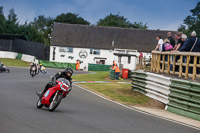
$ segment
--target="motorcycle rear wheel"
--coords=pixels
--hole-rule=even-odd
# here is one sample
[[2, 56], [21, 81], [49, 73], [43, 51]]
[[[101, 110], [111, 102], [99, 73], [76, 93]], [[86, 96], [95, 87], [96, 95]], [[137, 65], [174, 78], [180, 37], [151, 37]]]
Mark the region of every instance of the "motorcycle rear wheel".
[[58, 95], [54, 95], [54, 97], [49, 106], [49, 111], [53, 111], [57, 108], [60, 103], [62, 99], [62, 94], [56, 94]]
[[38, 107], [36, 108], [42, 108], [43, 106], [42, 102], [41, 104], [41, 99], [39, 97], [39, 101], [38, 99], [36, 106]]

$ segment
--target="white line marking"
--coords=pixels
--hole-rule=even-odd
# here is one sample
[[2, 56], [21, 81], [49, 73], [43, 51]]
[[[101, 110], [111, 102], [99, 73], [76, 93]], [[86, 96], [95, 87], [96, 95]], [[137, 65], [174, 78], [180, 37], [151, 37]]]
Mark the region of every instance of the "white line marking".
[[163, 117], [153, 114], [140, 110], [133, 107], [129, 107], [125, 105], [109, 99], [102, 96], [94, 92], [80, 86], [76, 84], [74, 84], [75, 86], [80, 88], [97, 96], [101, 98], [111, 102], [122, 106], [128, 109], [139, 112], [140, 113], [146, 114], [147, 115], [152, 116], [163, 119], [169, 121], [179, 124], [185, 126], [199, 130], [200, 130], [200, 128], [187, 124], [177, 121], [167, 118]]

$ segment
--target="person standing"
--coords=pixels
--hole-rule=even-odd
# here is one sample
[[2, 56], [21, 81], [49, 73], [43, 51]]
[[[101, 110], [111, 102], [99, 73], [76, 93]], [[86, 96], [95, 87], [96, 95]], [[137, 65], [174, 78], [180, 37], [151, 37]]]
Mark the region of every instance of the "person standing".
[[142, 66], [143, 54], [144, 53], [140, 52], [139, 59], [139, 65]]
[[115, 70], [116, 66], [116, 62], [114, 61], [113, 60], [112, 70]]
[[76, 70], [80, 70], [80, 61], [78, 59], [76, 62]]
[[116, 63], [115, 74], [115, 79], [118, 80], [119, 80], [120, 69], [119, 68], [117, 64]]
[[78, 70], [78, 59], [76, 62], [76, 70]]
[[158, 41], [156, 48], [154, 50], [160, 49], [158, 50], [161, 51], [162, 51], [163, 39], [162, 40], [160, 35], [158, 36], [156, 36], [156, 40]]
[[180, 49], [183, 44], [183, 41], [181, 39], [182, 33], [181, 32], [177, 32], [175, 35], [175, 39], [178, 41], [176, 45], [175, 45], [173, 50], [176, 52], [178, 49], [179, 51], [179, 47]]
[[171, 45], [174, 47], [175, 45], [175, 41], [172, 36], [172, 34], [173, 33], [169, 32], [167, 34], [168, 41], [169, 40]]

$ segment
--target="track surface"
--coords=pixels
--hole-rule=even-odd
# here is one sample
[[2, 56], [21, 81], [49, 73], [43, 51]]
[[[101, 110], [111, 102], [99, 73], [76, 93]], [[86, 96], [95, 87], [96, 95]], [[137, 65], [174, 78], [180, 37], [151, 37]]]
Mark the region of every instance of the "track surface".
[[[67, 133], [65, 132], [74, 133], [142, 133], [199, 133], [200, 131], [196, 129], [158, 118], [144, 114], [131, 110], [119, 105], [103, 99], [95, 95], [77, 87], [73, 85], [73, 89], [68, 97], [62, 100], [61, 104], [58, 107], [54, 112], [49, 112], [46, 108], [38, 109], [36, 107], [36, 102], [38, 98], [35, 92], [43, 89], [45, 85], [49, 80], [50, 75], [54, 75], [59, 70], [52, 69], [48, 69], [47, 73], [46, 75], [40, 74], [33, 78], [29, 74], [29, 70], [25, 68], [10, 68], [12, 73], [0, 73], [0, 133]], [[78, 74], [77, 72], [74, 73]]]

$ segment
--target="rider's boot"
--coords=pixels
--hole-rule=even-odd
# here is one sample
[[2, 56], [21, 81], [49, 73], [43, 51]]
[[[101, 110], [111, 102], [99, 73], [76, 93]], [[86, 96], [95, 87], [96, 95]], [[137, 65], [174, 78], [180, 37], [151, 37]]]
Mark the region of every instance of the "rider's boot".
[[38, 92], [40, 91], [36, 92], [37, 96], [38, 95], [41, 99], [44, 93], [42, 92]]

